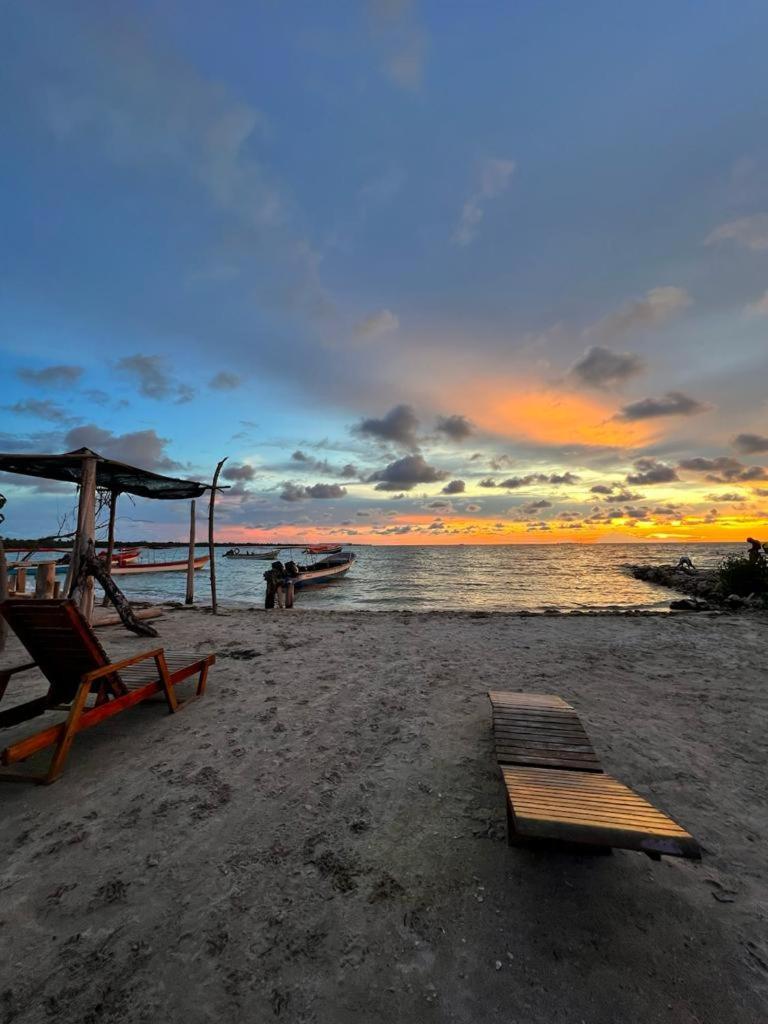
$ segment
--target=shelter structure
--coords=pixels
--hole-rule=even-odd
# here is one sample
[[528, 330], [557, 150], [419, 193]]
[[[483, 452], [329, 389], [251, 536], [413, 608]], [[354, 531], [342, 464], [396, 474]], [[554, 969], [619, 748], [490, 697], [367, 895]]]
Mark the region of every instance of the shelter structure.
[[79, 568], [88, 551], [95, 545], [96, 490], [100, 489], [110, 494], [110, 506], [108, 548], [105, 564], [109, 572], [114, 544], [115, 511], [118, 495], [125, 494], [159, 500], [174, 500], [195, 499], [217, 485], [166, 476], [110, 459], [86, 447], [63, 454], [0, 454], [0, 470], [10, 473], [72, 483], [79, 487], [77, 522], [65, 591], [74, 597], [87, 620], [92, 620], [94, 576], [80, 574]]

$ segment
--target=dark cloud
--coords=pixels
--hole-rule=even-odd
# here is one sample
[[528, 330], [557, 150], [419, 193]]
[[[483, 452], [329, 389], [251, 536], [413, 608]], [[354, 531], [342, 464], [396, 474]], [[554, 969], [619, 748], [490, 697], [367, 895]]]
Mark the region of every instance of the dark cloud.
[[591, 493], [602, 494], [606, 495], [611, 493], [614, 489], [615, 485], [611, 484], [596, 484], [591, 487], [590, 490]]
[[704, 474], [707, 480], [717, 483], [730, 483], [742, 481], [763, 480], [768, 478], [768, 474], [763, 466], [746, 466], [738, 460], [729, 456], [722, 456], [714, 459], [699, 457], [683, 460], [678, 464], [681, 469]]
[[473, 426], [470, 422], [464, 415], [455, 414], [453, 415], [439, 417], [436, 424], [436, 430], [455, 441], [463, 441], [473, 434], [474, 430]]
[[393, 408], [381, 418], [365, 418], [353, 428], [353, 432], [361, 436], [370, 437], [381, 442], [390, 442], [408, 448], [415, 449], [417, 445], [416, 433], [419, 421], [411, 405], [401, 404]]
[[485, 488], [495, 488], [497, 485], [495, 480], [491, 478], [485, 478], [479, 481], [479, 486]]
[[699, 414], [710, 410], [710, 406], [680, 392], [676, 391], [671, 391], [659, 398], [645, 398], [629, 404], [625, 406], [616, 414], [615, 418], [624, 420], [633, 421], [666, 416], [689, 416]]
[[27, 399], [17, 402], [11, 406], [5, 406], [5, 408], [17, 415], [28, 415], [51, 422], [62, 424], [70, 424], [77, 421], [58, 405], [48, 400], [40, 399]]
[[722, 503], [741, 503], [745, 501], [745, 496], [736, 492], [725, 492], [727, 493], [716, 494], [714, 493], [705, 495], [706, 500], [710, 501], [714, 501]]
[[621, 490], [604, 498], [603, 501], [607, 503], [623, 503], [629, 501], [643, 500], [644, 495], [638, 493], [635, 493], [625, 490]]
[[169, 457], [164, 449], [170, 443], [168, 439], [158, 436], [154, 430], [147, 430], [117, 434], [92, 424], [87, 424], [72, 429], [66, 434], [65, 442], [68, 449], [88, 447], [110, 458], [143, 468], [161, 471], [180, 469], [180, 464]]
[[462, 493], [464, 492], [466, 486], [464, 481], [459, 479], [455, 479], [446, 484], [442, 489], [442, 494], [451, 495]]
[[735, 449], [743, 454], [751, 454], [768, 452], [768, 437], [761, 435], [750, 433], [743, 433], [736, 436], [733, 440], [733, 445]]
[[17, 376], [29, 383], [44, 387], [54, 388], [63, 387], [70, 387], [76, 384], [84, 372], [83, 368], [78, 366], [61, 364], [62, 365], [54, 365], [37, 370], [22, 368], [17, 371]]
[[522, 511], [528, 514], [541, 510], [551, 508], [553, 507], [553, 503], [545, 499], [541, 499], [536, 501], [527, 503], [521, 506]]
[[208, 387], [215, 390], [226, 391], [234, 390], [239, 387], [242, 382], [242, 378], [238, 375], [227, 371], [221, 371], [208, 381]]
[[329, 463], [327, 459], [318, 459], [300, 450], [295, 450], [291, 456], [291, 461], [300, 465], [307, 471], [320, 473], [324, 475], [346, 479], [353, 479], [359, 475], [357, 467], [351, 463], [339, 466]]
[[565, 484], [573, 484], [578, 482], [580, 478], [569, 472], [562, 474], [554, 473], [550, 474], [536, 473], [519, 476], [510, 477], [497, 484], [491, 480], [481, 481], [480, 485], [489, 487], [494, 486], [509, 490], [514, 490], [537, 484], [550, 484], [555, 486]]
[[248, 481], [253, 480], [255, 473], [255, 468], [247, 463], [240, 465], [230, 465], [225, 467], [222, 471], [222, 475], [227, 479], [238, 481]]
[[389, 464], [383, 469], [372, 474], [367, 480], [376, 483], [376, 490], [385, 491], [409, 491], [419, 484], [432, 483], [444, 480], [448, 474], [428, 464], [421, 455], [410, 455]]
[[640, 357], [628, 352], [618, 353], [599, 345], [593, 345], [588, 348], [580, 359], [571, 367], [569, 374], [588, 386], [602, 388], [620, 384], [645, 370], [645, 363]]
[[331, 484], [319, 483], [309, 486], [298, 484], [292, 481], [285, 481], [281, 486], [280, 499], [287, 502], [296, 502], [306, 499], [337, 499], [346, 496], [347, 489], [338, 484]]
[[122, 357], [116, 364], [116, 370], [132, 379], [138, 386], [139, 391], [143, 396], [158, 400], [172, 398], [178, 405], [190, 401], [194, 396], [194, 389], [185, 384], [177, 382], [174, 377], [166, 371], [163, 359], [159, 356], [151, 356], [138, 353], [132, 356]]
[[555, 485], [562, 485], [560, 484], [572, 485], [579, 482], [580, 477], [568, 471], [562, 474], [552, 473], [547, 479], [548, 483]]
[[636, 473], [627, 475], [626, 480], [628, 484], [639, 485], [646, 485], [671, 482], [680, 480], [674, 467], [659, 462], [652, 458], [641, 458], [634, 462]]

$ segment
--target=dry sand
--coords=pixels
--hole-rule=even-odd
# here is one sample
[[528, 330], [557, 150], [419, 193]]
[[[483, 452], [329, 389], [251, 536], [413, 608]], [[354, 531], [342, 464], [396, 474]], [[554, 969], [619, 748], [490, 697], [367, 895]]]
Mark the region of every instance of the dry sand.
[[[160, 704], [143, 705], [77, 738], [64, 778], [52, 787], [0, 786], [0, 1018], [4, 1022], [253, 1022], [539, 1024], [763, 1024], [768, 1018], [766, 735], [768, 716], [765, 617], [522, 617], [503, 615], [309, 612], [171, 612], [157, 624], [168, 649], [219, 652], [206, 697], [171, 718]], [[701, 864], [618, 852], [609, 858], [508, 848], [502, 793], [492, 756], [486, 690], [491, 687], [561, 694], [577, 706], [608, 769], [669, 812], [696, 835], [706, 850]], [[153, 645], [112, 628], [101, 635], [115, 655]]]

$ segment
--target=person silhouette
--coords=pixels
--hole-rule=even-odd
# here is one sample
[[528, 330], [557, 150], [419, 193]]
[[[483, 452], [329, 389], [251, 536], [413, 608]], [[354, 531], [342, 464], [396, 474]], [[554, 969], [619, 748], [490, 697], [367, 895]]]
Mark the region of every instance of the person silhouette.
[[694, 570], [695, 568], [692, 561], [688, 555], [684, 555], [680, 557], [677, 565], [677, 569]]
[[748, 559], [753, 564], [760, 560], [763, 556], [762, 546], [760, 541], [752, 537], [748, 537], [746, 542], [750, 545], [750, 549], [748, 553]]

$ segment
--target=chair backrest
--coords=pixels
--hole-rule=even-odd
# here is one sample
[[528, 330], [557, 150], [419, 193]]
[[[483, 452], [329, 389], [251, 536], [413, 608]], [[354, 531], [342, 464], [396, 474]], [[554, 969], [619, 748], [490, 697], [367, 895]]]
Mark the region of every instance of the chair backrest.
[[0, 605], [0, 611], [49, 682], [51, 702], [66, 702], [72, 700], [83, 674], [109, 664], [109, 659], [90, 625], [71, 599], [38, 600], [29, 598], [7, 600]]

